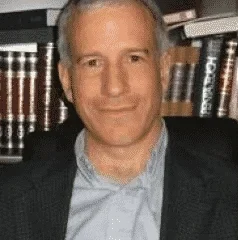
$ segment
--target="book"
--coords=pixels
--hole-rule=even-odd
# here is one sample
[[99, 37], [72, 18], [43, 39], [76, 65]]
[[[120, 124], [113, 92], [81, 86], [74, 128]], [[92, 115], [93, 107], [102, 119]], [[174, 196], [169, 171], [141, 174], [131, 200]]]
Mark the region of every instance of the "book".
[[25, 83], [26, 87], [25, 98], [26, 103], [25, 105], [25, 109], [26, 123], [27, 121], [26, 128], [26, 133], [34, 132], [36, 130], [37, 114], [37, 102], [38, 98], [37, 89], [37, 85], [38, 73], [37, 69], [38, 57], [38, 53], [32, 52], [34, 53], [26, 53], [26, 74]]
[[28, 54], [32, 55], [37, 53], [20, 52], [8, 51], [2, 51], [0, 57], [1, 55], [4, 63], [0, 65], [0, 69], [3, 74], [1, 74], [2, 78], [1, 85], [0, 97], [1, 103], [1, 113], [2, 117], [1, 126], [3, 134], [1, 140], [1, 154], [21, 154], [24, 147], [24, 139], [25, 135], [28, 131], [26, 118], [29, 107], [29, 93], [33, 90], [29, 89], [30, 84], [27, 80], [27, 56]]
[[3, 104], [5, 104], [3, 100], [3, 90], [4, 80], [3, 73], [4, 75], [3, 66], [3, 55], [1, 51], [0, 52], [0, 148], [4, 147], [3, 146], [3, 117], [4, 112], [3, 109]]
[[234, 70], [236, 57], [236, 53], [238, 42], [237, 38], [233, 38], [226, 41], [225, 42], [224, 55], [222, 59], [220, 74], [219, 87], [218, 94], [219, 94], [217, 110], [217, 117], [228, 117], [229, 113], [229, 106], [231, 95], [233, 79]]
[[12, 31], [6, 30], [0, 31], [0, 34], [1, 44], [5, 44], [30, 43], [35, 43], [33, 42], [42, 43], [46, 43], [56, 41], [57, 37], [57, 32], [56, 27], [43, 27], [45, 28], [26, 29], [14, 30], [10, 30]]
[[186, 77], [187, 67], [186, 59], [187, 49], [186, 47], [176, 47], [175, 57], [175, 61], [172, 67], [171, 71], [171, 75], [169, 93], [169, 116], [176, 116], [180, 115], [181, 111], [181, 106], [183, 90], [184, 82]]
[[203, 38], [202, 43], [197, 71], [196, 72], [194, 84], [194, 98], [193, 115], [201, 117], [214, 117], [216, 114], [217, 92], [217, 89], [219, 81], [220, 72], [220, 68], [224, 39], [224, 35], [216, 35], [214, 36], [208, 36]]
[[38, 75], [38, 93], [39, 97], [37, 103], [37, 115], [38, 119], [37, 120], [39, 130], [47, 131], [51, 130], [55, 125], [57, 116], [56, 111], [58, 107], [58, 97], [56, 93], [56, 89], [54, 88], [54, 84], [56, 76], [55, 72], [56, 70], [56, 45], [52, 42], [45, 44], [39, 44], [39, 50], [38, 69], [37, 67]]
[[2, 87], [1, 95], [3, 110], [3, 116], [2, 125], [3, 133], [2, 150], [7, 154], [18, 153], [19, 155], [24, 147], [25, 126], [24, 103], [24, 97], [25, 63], [25, 52], [17, 52], [9, 51], [7, 52], [2, 52], [3, 56], [3, 64], [2, 69], [4, 76]]
[[[39, 130], [49, 131], [50, 130], [66, 120], [69, 114], [68, 105], [63, 97], [63, 91], [60, 87], [56, 66], [58, 57], [55, 44], [51, 42], [46, 44], [39, 44], [37, 52], [11, 51], [0, 51], [0, 137], [0, 154], [5, 156], [5, 161], [10, 156], [21, 156], [24, 148], [24, 137], [27, 133]], [[62, 95], [62, 98], [58, 97]]]
[[3, 75], [4, 77], [3, 82], [4, 82], [2, 94], [3, 100], [6, 104], [3, 104], [4, 117], [3, 126], [2, 124], [3, 130], [3, 148], [9, 151], [10, 151], [14, 148], [13, 141], [14, 124], [13, 103], [13, 82], [14, 78], [13, 63], [14, 56], [13, 52], [4, 52], [3, 55]]
[[210, 15], [201, 17], [201, 16], [190, 20], [185, 21], [172, 24], [167, 26], [167, 30], [169, 31], [183, 27], [182, 28], [182, 32], [184, 36], [184, 38], [187, 38], [184, 32], [184, 27], [185, 25], [189, 25], [193, 23], [200, 23], [204, 22], [215, 21], [219, 19], [227, 18], [231, 17], [235, 17], [238, 15], [235, 13], [219, 13], [221, 14], [214, 15]]
[[233, 80], [231, 96], [231, 99], [229, 105], [229, 117], [237, 120], [238, 122], [238, 56], [236, 56], [234, 71]]
[[24, 147], [24, 139], [26, 130], [25, 121], [26, 117], [25, 115], [24, 108], [26, 104], [25, 93], [26, 89], [25, 88], [26, 73], [25, 69], [26, 61], [26, 53], [24, 52], [15, 52], [16, 69], [15, 70], [15, 79], [17, 90], [16, 88], [15, 100], [14, 97], [14, 91], [13, 94], [13, 102], [14, 100], [16, 101], [12, 103], [16, 105], [17, 105], [17, 109], [15, 118], [17, 126], [16, 127], [15, 142], [14, 140], [15, 147], [21, 151]]
[[238, 30], [238, 16], [234, 16], [230, 17], [226, 17], [215, 19], [205, 20], [203, 21], [191, 22], [184, 25], [184, 33], [187, 38], [192, 38], [205, 36], [210, 35], [214, 35], [226, 33], [231, 32], [237, 32]]
[[[169, 104], [170, 100], [171, 82], [171, 78], [172, 72], [171, 74], [172, 67], [174, 63], [175, 47], [172, 47], [168, 49], [167, 54], [169, 55], [170, 61], [169, 66], [163, 65], [164, 68], [168, 68], [167, 67], [169, 68], [168, 72], [169, 71], [168, 77], [169, 78], [162, 80], [166, 82], [166, 89], [164, 89], [162, 98], [161, 107], [161, 115], [164, 116], [169, 116]], [[163, 70], [166, 71], [167, 69]]]
[[60, 9], [38, 9], [36, 10], [21, 11], [19, 12], [1, 13], [0, 16], [0, 30], [10, 30], [38, 28], [42, 28], [52, 26], [56, 26], [57, 21], [59, 13], [60, 13]]
[[179, 115], [181, 99], [182, 95], [182, 89], [185, 77], [186, 69], [186, 47], [182, 47], [178, 46], [177, 47], [171, 48], [169, 52], [171, 60], [171, 64], [169, 78], [167, 90], [163, 97], [162, 106], [163, 115], [168, 116], [175, 116]]
[[193, 100], [194, 88], [194, 83], [196, 72], [198, 65], [199, 56], [200, 52], [200, 48], [194, 47], [188, 47], [187, 52], [187, 71], [185, 75], [186, 78], [184, 82], [182, 97], [181, 110], [180, 116], [192, 116], [193, 114], [193, 104], [194, 98]]
[[189, 9], [187, 10], [181, 11], [168, 14], [163, 15], [163, 19], [165, 23], [169, 25], [177, 23], [183, 22], [194, 19], [197, 17], [196, 10], [194, 9]]

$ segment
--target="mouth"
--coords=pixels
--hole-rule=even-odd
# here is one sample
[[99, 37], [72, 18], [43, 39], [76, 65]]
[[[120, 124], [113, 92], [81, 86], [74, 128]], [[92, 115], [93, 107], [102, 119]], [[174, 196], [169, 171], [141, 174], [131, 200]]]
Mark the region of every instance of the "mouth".
[[133, 106], [119, 106], [117, 107], [104, 107], [101, 109], [99, 109], [103, 112], [123, 112], [132, 111], [137, 107]]
[[99, 110], [103, 113], [111, 115], [124, 115], [128, 114], [132, 112], [136, 109], [136, 106], [122, 106], [118, 107], [105, 107]]

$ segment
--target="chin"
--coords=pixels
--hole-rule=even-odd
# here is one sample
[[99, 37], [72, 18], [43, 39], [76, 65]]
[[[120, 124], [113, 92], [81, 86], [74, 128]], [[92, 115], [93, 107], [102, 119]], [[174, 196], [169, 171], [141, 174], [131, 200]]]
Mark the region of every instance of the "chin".
[[130, 125], [122, 127], [110, 127], [105, 125], [98, 130], [97, 131], [93, 131], [96, 136], [95, 136], [100, 142], [105, 144], [108, 145], [122, 147], [129, 146], [139, 141], [146, 135], [147, 129], [146, 129], [140, 125], [142, 124], [136, 125], [132, 125], [134, 126]]

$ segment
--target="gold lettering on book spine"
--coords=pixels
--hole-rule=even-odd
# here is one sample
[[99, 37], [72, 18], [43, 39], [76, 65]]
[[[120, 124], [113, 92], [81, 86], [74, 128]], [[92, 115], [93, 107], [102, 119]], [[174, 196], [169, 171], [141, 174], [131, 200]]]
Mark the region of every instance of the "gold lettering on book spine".
[[10, 149], [14, 148], [13, 147], [13, 121], [14, 119], [12, 107], [13, 101], [13, 93], [12, 88], [14, 71], [13, 73], [13, 64], [14, 56], [13, 52], [6, 52], [4, 59], [5, 69], [6, 86], [7, 101], [6, 104], [6, 123], [4, 132], [5, 138], [5, 148]]
[[238, 45], [237, 40], [238, 39], [232, 39], [226, 42], [225, 52], [225, 56], [222, 63], [221, 68], [220, 80], [219, 85], [219, 99], [217, 111], [217, 116], [220, 117], [228, 117], [229, 115], [229, 106], [231, 95], [233, 78], [235, 61], [237, 45]]
[[17, 123], [17, 147], [18, 149], [22, 149], [24, 148], [24, 144], [23, 140], [25, 135], [25, 130], [24, 126], [25, 120], [24, 109], [24, 88], [26, 75], [25, 72], [25, 67], [26, 59], [25, 52], [18, 52], [16, 57], [17, 65], [16, 79], [18, 82], [18, 104]]
[[29, 107], [28, 124], [29, 122], [28, 128], [28, 132], [34, 132], [36, 129], [36, 123], [37, 119], [36, 114], [36, 80], [38, 75], [37, 74], [37, 69], [36, 67], [38, 59], [37, 54], [38, 53], [30, 53], [27, 59], [27, 64], [29, 64], [28, 68], [29, 86]]

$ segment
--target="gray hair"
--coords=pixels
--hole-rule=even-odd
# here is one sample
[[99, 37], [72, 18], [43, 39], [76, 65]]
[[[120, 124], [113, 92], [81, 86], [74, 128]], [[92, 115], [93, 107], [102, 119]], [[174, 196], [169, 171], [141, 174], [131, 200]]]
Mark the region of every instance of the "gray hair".
[[[75, 10], [76, 9], [80, 11], [93, 10], [91, 9], [99, 8], [103, 7], [107, 5], [118, 5], [127, 3], [133, 0], [70, 0], [66, 5], [60, 15], [58, 21], [58, 38], [57, 45], [61, 62], [67, 66], [71, 66], [71, 61], [70, 46], [68, 42], [67, 34], [68, 23]], [[156, 23], [156, 28], [155, 30], [157, 46], [159, 53], [166, 51], [169, 46], [169, 42], [167, 33], [166, 26], [163, 20], [161, 11], [154, 0], [134, 0], [132, 1], [137, 1], [143, 4], [151, 13]]]

